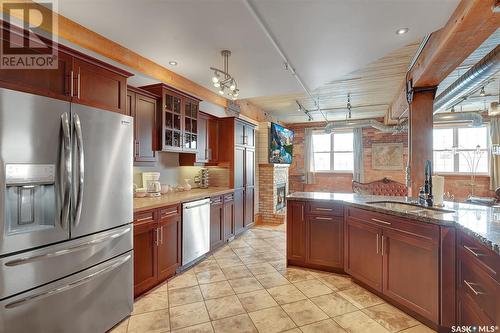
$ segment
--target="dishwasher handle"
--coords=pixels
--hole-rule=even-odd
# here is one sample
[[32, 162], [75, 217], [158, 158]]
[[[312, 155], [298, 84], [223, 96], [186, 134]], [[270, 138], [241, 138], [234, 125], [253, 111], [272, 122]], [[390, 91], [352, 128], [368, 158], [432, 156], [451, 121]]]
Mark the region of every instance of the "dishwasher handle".
[[209, 199], [205, 199], [203, 200], [197, 201], [184, 204], [182, 208], [187, 210], [203, 206], [208, 206], [210, 205], [210, 201]]

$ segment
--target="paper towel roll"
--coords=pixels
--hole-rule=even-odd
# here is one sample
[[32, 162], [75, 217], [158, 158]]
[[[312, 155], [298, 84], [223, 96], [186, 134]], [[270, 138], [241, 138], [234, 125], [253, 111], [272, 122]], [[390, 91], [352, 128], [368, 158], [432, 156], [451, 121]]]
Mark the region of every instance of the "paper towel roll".
[[432, 176], [432, 191], [434, 201], [434, 205], [441, 206], [443, 205], [444, 187], [444, 177], [442, 176]]

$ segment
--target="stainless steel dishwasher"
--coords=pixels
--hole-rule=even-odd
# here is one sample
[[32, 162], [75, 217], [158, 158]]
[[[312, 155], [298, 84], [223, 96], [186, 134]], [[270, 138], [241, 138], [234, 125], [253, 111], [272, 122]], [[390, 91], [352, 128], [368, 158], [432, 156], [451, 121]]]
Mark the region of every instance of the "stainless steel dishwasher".
[[210, 200], [209, 198], [186, 203], [182, 204], [182, 266], [187, 265], [208, 252], [210, 248]]

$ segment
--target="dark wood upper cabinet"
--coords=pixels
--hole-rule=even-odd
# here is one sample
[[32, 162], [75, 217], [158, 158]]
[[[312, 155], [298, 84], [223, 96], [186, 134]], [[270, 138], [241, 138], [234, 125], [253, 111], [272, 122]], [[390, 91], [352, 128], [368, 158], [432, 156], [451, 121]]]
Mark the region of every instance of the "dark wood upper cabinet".
[[119, 113], [126, 114], [126, 98], [127, 78], [118, 73], [96, 65], [84, 59], [75, 58], [73, 62], [74, 90], [74, 95], [73, 100], [74, 102]]
[[210, 249], [211, 251], [219, 247], [224, 244], [224, 212], [223, 197], [221, 196], [211, 197], [210, 220]]
[[254, 186], [255, 184], [255, 150], [249, 149], [245, 149], [245, 167], [244, 171], [245, 177], [245, 186], [249, 187], [250, 186]]
[[158, 97], [146, 91], [129, 86], [127, 92], [127, 102], [128, 112], [134, 119], [134, 162], [155, 162], [157, 159], [157, 139], [158, 139], [156, 122], [157, 118], [157, 99]]
[[243, 188], [245, 185], [245, 149], [241, 147], [235, 147], [234, 152], [234, 188], [237, 189]]
[[236, 145], [251, 147], [255, 147], [255, 126], [240, 120], [236, 120], [234, 135], [234, 141]]
[[196, 154], [196, 163], [207, 163], [209, 160], [208, 136], [208, 117], [201, 112], [198, 119], [198, 146]]
[[346, 220], [345, 245], [345, 270], [355, 278], [378, 291], [382, 291], [382, 269], [381, 242], [382, 230], [378, 226], [374, 226], [363, 221], [359, 221], [350, 217]]
[[159, 132], [158, 136], [160, 140], [159, 148], [163, 151], [196, 153], [198, 145], [198, 112], [200, 100], [195, 98], [167, 85], [160, 83], [161, 84], [148, 85], [141, 88], [159, 96], [158, 105], [157, 127]]
[[219, 159], [219, 123], [216, 117], [209, 117], [207, 124], [207, 136], [208, 158], [208, 163], [214, 164], [218, 163]]
[[[68, 101], [115, 112], [126, 114], [126, 81], [132, 74], [99, 60], [86, 55], [63, 45], [57, 45], [57, 68], [51, 69], [4, 69], [0, 70], [0, 86], [5, 88], [22, 91]], [[22, 40], [26, 38], [21, 29], [17, 27], [11, 26], [8, 28], [11, 33], [20, 35]], [[47, 40], [43, 37], [30, 34], [30, 43], [40, 43], [40, 40]], [[7, 28], [2, 25], [1, 31]], [[4, 38], [2, 33], [0, 37]]]

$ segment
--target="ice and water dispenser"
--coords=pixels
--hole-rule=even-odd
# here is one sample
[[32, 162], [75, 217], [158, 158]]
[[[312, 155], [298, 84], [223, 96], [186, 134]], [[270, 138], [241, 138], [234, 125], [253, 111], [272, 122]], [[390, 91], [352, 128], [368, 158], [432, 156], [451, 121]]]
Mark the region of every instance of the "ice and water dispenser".
[[54, 227], [56, 222], [56, 215], [57, 199], [55, 185], [55, 179], [56, 169], [54, 165], [46, 164], [6, 164], [5, 174], [6, 178], [6, 194], [5, 198], [6, 220], [7, 233], [10, 234], [32, 232]]

